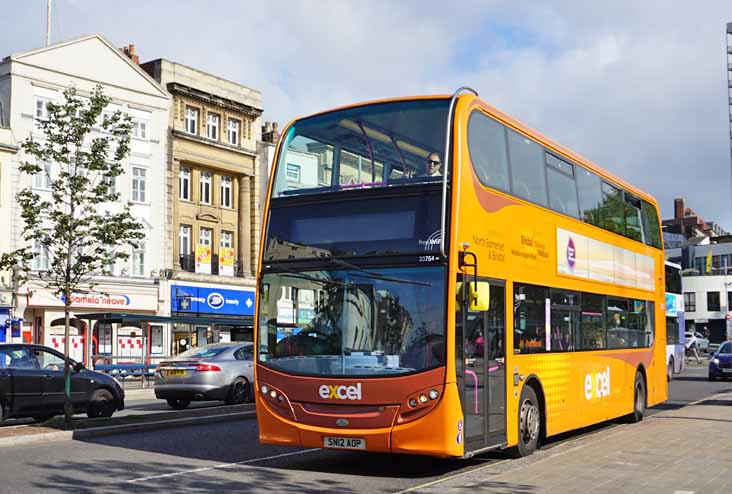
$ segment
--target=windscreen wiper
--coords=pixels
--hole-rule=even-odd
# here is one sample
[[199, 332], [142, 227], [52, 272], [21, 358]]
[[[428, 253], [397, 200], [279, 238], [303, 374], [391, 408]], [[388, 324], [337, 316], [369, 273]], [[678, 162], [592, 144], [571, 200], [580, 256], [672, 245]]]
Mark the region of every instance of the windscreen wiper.
[[349, 269], [357, 271], [364, 274], [358, 275], [368, 278], [399, 283], [423, 286], [432, 286], [432, 284], [428, 282], [423, 282], [411, 280], [408, 280], [386, 276], [364, 269], [342, 260], [334, 258], [330, 258], [331, 262], [338, 264]]
[[340, 286], [346, 287], [351, 284], [333, 280], [327, 280], [318, 278], [299, 272], [287, 269], [278, 269], [277, 271], [266, 274], [286, 273], [292, 277], [309, 281], [324, 284], [324, 285], [333, 284]]

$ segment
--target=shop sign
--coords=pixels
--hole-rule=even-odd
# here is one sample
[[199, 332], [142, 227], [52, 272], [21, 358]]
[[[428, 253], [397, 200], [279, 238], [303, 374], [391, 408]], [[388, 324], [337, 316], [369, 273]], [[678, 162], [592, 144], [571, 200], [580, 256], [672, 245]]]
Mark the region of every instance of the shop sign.
[[171, 311], [206, 314], [253, 316], [254, 310], [255, 294], [254, 290], [240, 290], [224, 289], [213, 287], [202, 287], [186, 285], [175, 285], [171, 285]]
[[226, 276], [234, 276], [234, 248], [220, 247], [219, 252], [219, 274]]
[[211, 274], [211, 260], [212, 254], [210, 246], [202, 245], [196, 245], [196, 253], [195, 272], [203, 274]]
[[[91, 293], [87, 294], [73, 293], [72, 298], [71, 308], [76, 309], [85, 308], [107, 310], [134, 311], [145, 311], [156, 312], [158, 308], [158, 298], [156, 293], [143, 294], [99, 293]], [[60, 295], [56, 296], [51, 290], [32, 290], [29, 297], [28, 307], [64, 307], [64, 297]]]

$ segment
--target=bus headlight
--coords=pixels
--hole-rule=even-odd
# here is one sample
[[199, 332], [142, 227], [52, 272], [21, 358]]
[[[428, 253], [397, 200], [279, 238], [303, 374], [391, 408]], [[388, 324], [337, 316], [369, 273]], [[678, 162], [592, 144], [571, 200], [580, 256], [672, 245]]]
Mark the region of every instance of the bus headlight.
[[429, 398], [432, 400], [438, 399], [439, 393], [437, 390], [433, 389], [429, 391]]

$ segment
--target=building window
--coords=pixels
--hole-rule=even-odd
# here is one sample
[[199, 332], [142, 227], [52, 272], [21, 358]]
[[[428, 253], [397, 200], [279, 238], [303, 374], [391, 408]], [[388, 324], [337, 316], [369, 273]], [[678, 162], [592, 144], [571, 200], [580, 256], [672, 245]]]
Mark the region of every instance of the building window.
[[146, 246], [144, 241], [139, 241], [137, 247], [133, 246], [132, 251], [132, 275], [138, 277], [145, 277], [145, 248]]
[[190, 247], [191, 235], [191, 225], [180, 225], [179, 230], [179, 251], [181, 256], [185, 256], [190, 255], [191, 251]]
[[721, 310], [720, 303], [720, 292], [717, 291], [713, 292], [707, 292], [707, 310], [711, 312], [717, 312]]
[[37, 119], [44, 120], [48, 118], [48, 108], [47, 106], [50, 101], [50, 99], [38, 97], [35, 100], [35, 118]]
[[135, 119], [133, 119], [132, 126], [133, 124], [132, 131], [132, 136], [139, 139], [147, 140], [147, 127], [148, 123], [146, 121]]
[[229, 119], [228, 122], [228, 143], [234, 145], [239, 145], [239, 136], [240, 122], [239, 120]]
[[221, 231], [220, 247], [225, 248], [233, 248], [233, 233], [228, 231]]
[[286, 166], [286, 171], [287, 179], [291, 181], [297, 182], [301, 182], [301, 169], [300, 165], [292, 164], [288, 163]]
[[200, 202], [206, 204], [211, 204], [211, 190], [212, 174], [209, 172], [201, 172], [200, 181]]
[[41, 169], [40, 171], [33, 175], [33, 184], [34, 188], [43, 189], [50, 189], [52, 184], [51, 174], [52, 172], [52, 168], [51, 163], [47, 162], [39, 162], [38, 164]]
[[695, 292], [687, 292], [683, 294], [684, 296], [684, 300], [685, 312], [696, 312], [696, 307]]
[[132, 167], [132, 201], [142, 203], [146, 202], [146, 169], [137, 167]]
[[213, 230], [209, 228], [201, 227], [199, 234], [199, 245], [210, 247], [212, 244]]
[[207, 137], [214, 140], [219, 140], [219, 125], [220, 119], [219, 114], [209, 113], [207, 115]]
[[40, 241], [36, 241], [33, 248], [33, 262], [32, 267], [33, 271], [47, 271], [49, 268], [49, 254], [47, 246], [42, 245]]
[[108, 189], [107, 193], [111, 195], [116, 195], [117, 191], [116, 187], [117, 177], [115, 176], [106, 176], [102, 179], [108, 184]]
[[221, 176], [221, 207], [232, 208], [232, 178], [229, 176]]
[[199, 113], [198, 109], [191, 107], [186, 107], [185, 116], [186, 128], [186, 132], [190, 134], [197, 135], [198, 133], [198, 123]]
[[110, 245], [104, 247], [105, 250], [111, 257], [108, 262], [106, 262], [103, 268], [104, 270], [105, 275], [115, 276], [115, 263], [116, 253], [114, 247]]
[[191, 200], [191, 177], [190, 179], [191, 172], [189, 168], [181, 167], [179, 174], [179, 198], [183, 200]]

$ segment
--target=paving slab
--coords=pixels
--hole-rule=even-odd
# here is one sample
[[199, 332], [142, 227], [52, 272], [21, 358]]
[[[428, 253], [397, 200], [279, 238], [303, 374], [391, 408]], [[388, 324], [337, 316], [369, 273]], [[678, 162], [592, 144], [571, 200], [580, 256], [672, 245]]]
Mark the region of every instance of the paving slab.
[[489, 465], [451, 479], [413, 488], [407, 492], [424, 493], [455, 494], [474, 491], [484, 493], [565, 493], [576, 492], [598, 494], [638, 493], [649, 494], [673, 494], [679, 491], [686, 491], [690, 493], [731, 492], [722, 486], [732, 486], [732, 455], [728, 454], [729, 448], [714, 448], [718, 438], [732, 438], [732, 393], [723, 393], [678, 409], [657, 413], [636, 424], [623, 424], [601, 434], [588, 435], [536, 453], [528, 458]]

